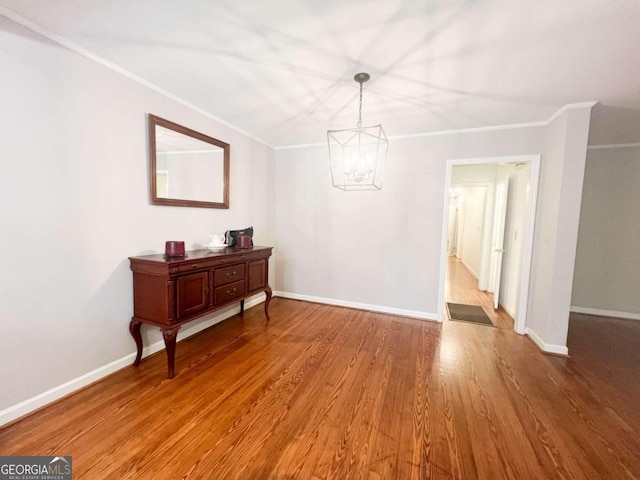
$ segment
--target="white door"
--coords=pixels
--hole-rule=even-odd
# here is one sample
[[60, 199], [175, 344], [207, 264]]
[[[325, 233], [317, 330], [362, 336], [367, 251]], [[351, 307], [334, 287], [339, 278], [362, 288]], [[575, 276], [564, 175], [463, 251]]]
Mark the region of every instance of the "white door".
[[494, 213], [494, 226], [492, 246], [493, 246], [492, 265], [491, 271], [493, 281], [492, 285], [494, 310], [498, 308], [502, 262], [504, 250], [504, 243], [505, 223], [507, 207], [508, 180], [506, 179], [496, 184], [495, 208]]

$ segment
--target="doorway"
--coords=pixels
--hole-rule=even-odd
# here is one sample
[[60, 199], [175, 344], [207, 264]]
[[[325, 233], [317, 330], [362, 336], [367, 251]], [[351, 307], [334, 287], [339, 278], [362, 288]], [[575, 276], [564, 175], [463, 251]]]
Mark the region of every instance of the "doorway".
[[526, 328], [528, 297], [540, 161], [539, 155], [456, 160], [448, 160], [445, 184], [445, 206], [443, 225], [439, 316], [443, 321], [445, 301], [483, 306], [498, 326], [512, 328], [517, 332], [523, 334]]

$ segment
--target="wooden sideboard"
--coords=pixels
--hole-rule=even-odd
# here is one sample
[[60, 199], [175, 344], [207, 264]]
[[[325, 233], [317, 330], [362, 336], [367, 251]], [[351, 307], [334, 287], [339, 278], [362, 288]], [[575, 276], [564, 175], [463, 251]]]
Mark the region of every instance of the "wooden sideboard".
[[243, 312], [245, 298], [262, 292], [266, 292], [265, 315], [269, 321], [268, 309], [272, 291], [268, 284], [268, 262], [273, 247], [255, 246], [249, 249], [227, 248], [220, 252], [205, 250], [188, 251], [184, 257], [166, 257], [160, 254], [134, 257], [129, 257], [131, 270], [133, 271], [134, 315], [130, 323], [130, 332], [137, 346], [137, 354], [134, 365], [140, 364], [143, 348], [140, 326], [144, 323], [160, 327], [166, 347], [169, 379], [173, 377], [177, 333], [182, 325], [239, 301]]

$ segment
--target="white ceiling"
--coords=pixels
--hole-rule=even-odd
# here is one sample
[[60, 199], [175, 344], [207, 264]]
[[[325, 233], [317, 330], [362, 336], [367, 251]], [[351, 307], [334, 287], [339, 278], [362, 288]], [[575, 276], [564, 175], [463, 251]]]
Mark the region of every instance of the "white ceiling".
[[324, 141], [327, 129], [350, 128], [357, 122], [358, 84], [351, 79], [358, 71], [370, 72], [372, 79], [365, 86], [363, 114], [364, 125], [382, 123], [389, 136], [544, 121], [566, 104], [599, 100], [593, 122], [590, 144], [640, 142], [640, 0], [367, 0], [274, 0], [261, 2], [253, 0], [0, 0], [1, 6], [111, 62], [276, 147]]

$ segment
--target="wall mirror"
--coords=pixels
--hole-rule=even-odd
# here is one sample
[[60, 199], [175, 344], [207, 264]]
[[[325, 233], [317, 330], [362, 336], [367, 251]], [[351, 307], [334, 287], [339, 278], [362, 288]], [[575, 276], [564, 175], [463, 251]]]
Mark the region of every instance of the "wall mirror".
[[229, 179], [230, 145], [221, 141], [151, 114], [149, 114], [150, 181], [152, 204], [161, 205], [229, 209]]

